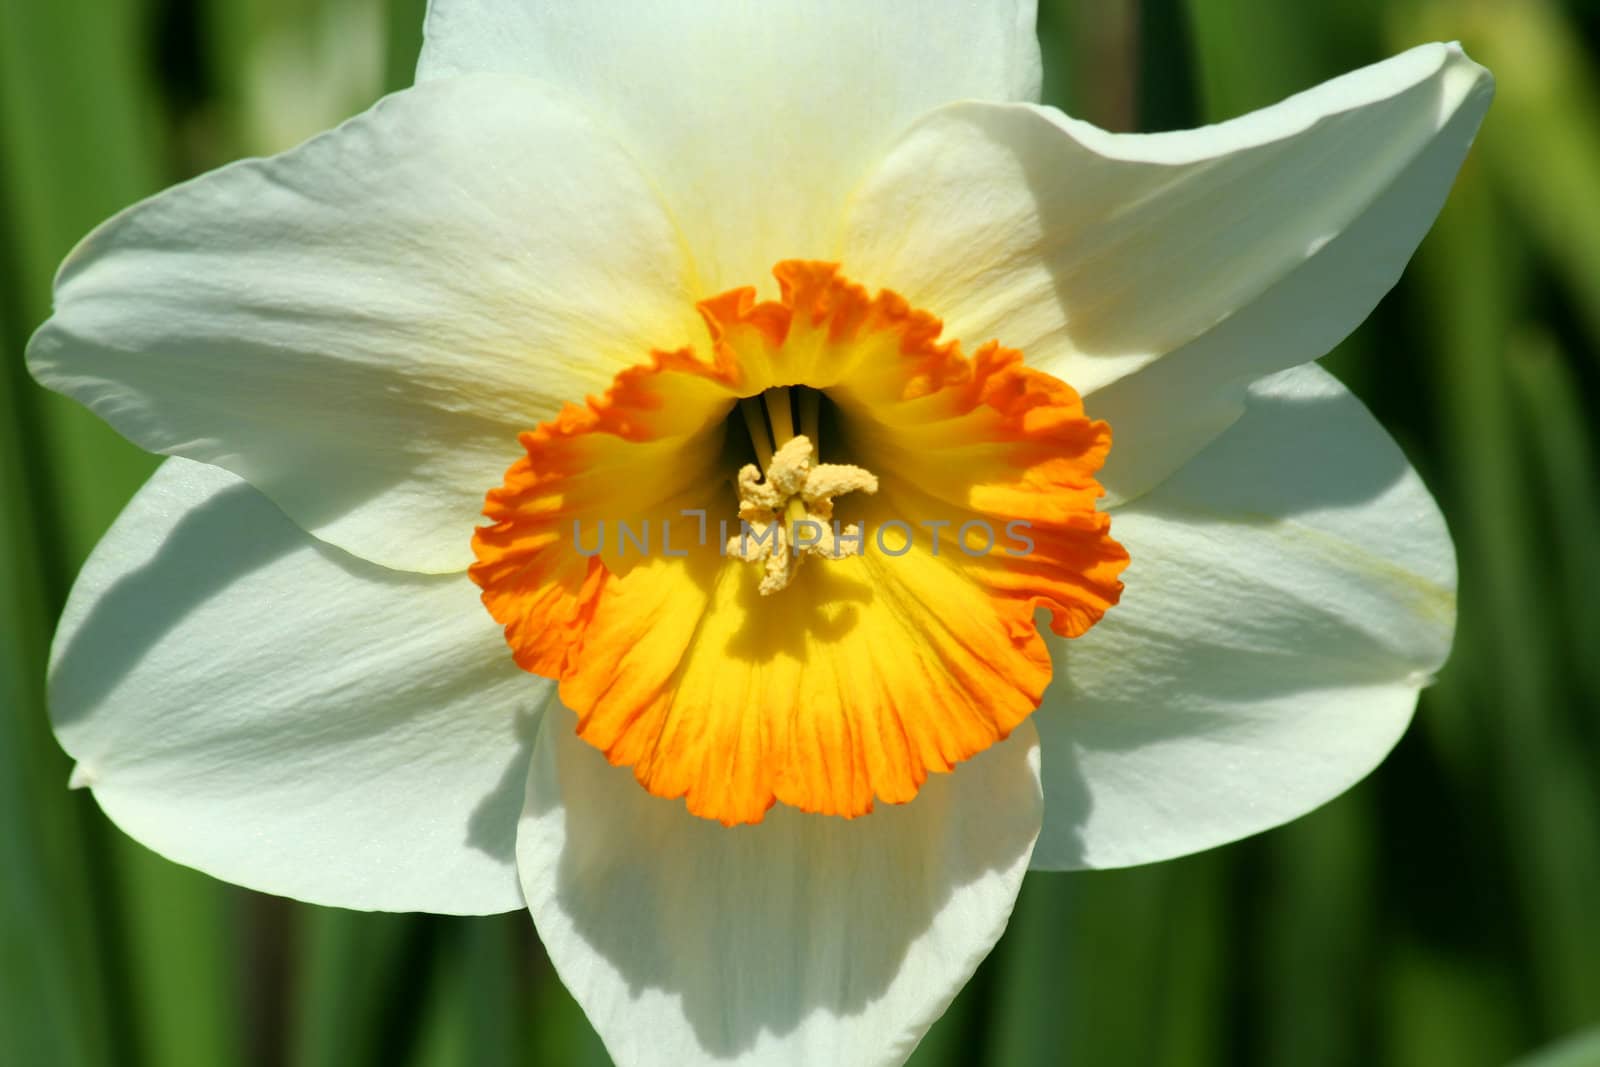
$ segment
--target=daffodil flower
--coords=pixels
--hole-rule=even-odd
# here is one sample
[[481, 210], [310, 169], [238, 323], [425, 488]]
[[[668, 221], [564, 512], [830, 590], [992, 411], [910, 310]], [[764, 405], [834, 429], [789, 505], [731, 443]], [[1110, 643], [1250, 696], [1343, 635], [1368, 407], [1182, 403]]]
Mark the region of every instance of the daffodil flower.
[[168, 461], [100, 543], [74, 589], [53, 648], [51, 712], [76, 774], [123, 829], [168, 857], [250, 887], [341, 907], [479, 914], [527, 907], [559, 973], [620, 1063], [888, 1063], [905, 1057], [1002, 933], [1024, 872], [1151, 862], [1229, 841], [1302, 814], [1360, 779], [1394, 743], [1452, 640], [1455, 562], [1439, 512], [1396, 446], [1315, 360], [1354, 327], [1393, 283], [1439, 208], [1488, 104], [1491, 80], [1454, 45], [1426, 45], [1237, 120], [1190, 132], [1115, 136], [1038, 105], [1039, 57], [1028, 0], [581, 2], [433, 0], [416, 86], [281, 157], [235, 163], [130, 208], [90, 235], [60, 271], [54, 315], [30, 344], [31, 371]]

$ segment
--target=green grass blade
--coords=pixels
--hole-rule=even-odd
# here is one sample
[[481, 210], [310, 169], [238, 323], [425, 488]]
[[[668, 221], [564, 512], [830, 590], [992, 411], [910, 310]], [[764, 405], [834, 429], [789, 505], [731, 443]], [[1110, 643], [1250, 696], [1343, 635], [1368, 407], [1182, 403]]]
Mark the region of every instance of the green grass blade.
[[1600, 1067], [1600, 1027], [1595, 1027], [1577, 1034], [1515, 1061], [1510, 1067]]
[[1600, 912], [1593, 907], [1593, 887], [1600, 884], [1600, 830], [1588, 780], [1593, 768], [1570, 733], [1565, 690], [1556, 660], [1556, 621], [1537, 607], [1555, 599], [1547, 565], [1549, 536], [1538, 501], [1528, 493], [1537, 456], [1529, 446], [1529, 428], [1519, 418], [1506, 365], [1512, 342], [1515, 263], [1510, 239], [1495, 215], [1483, 173], [1469, 166], [1419, 262], [1436, 340], [1434, 386], [1443, 403], [1446, 450], [1463, 582], [1461, 635], [1453, 669], [1469, 680], [1481, 726], [1491, 739], [1503, 844], [1518, 893], [1514, 923], [1525, 935], [1533, 969], [1535, 1006], [1545, 1031], [1558, 1034], [1592, 1019], [1600, 1000]]

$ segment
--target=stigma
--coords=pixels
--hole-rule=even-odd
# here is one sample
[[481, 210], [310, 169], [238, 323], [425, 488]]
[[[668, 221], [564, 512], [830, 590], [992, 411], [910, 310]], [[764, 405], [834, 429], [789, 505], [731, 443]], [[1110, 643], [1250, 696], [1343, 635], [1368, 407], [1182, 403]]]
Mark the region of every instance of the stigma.
[[860, 466], [816, 462], [820, 395], [814, 390], [798, 390], [802, 433], [796, 433], [789, 388], [774, 388], [739, 402], [760, 466], [746, 463], [736, 476], [741, 533], [728, 539], [726, 553], [762, 567], [759, 593], [766, 597], [787, 588], [808, 556], [837, 560], [862, 552], [863, 537], [858, 523], [841, 526], [834, 518], [834, 498], [850, 492], [876, 493], [879, 479]]

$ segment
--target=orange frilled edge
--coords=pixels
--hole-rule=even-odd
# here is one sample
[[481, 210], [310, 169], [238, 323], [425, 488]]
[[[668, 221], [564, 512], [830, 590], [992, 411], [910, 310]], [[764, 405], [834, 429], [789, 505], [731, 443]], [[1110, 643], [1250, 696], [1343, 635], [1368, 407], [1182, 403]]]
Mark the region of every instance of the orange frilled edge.
[[[1128, 557], [1095, 504], [1102, 491], [1095, 477], [1110, 447], [1110, 427], [1087, 418], [1071, 386], [1026, 366], [1020, 353], [990, 342], [966, 358], [954, 342], [940, 342], [941, 321], [888, 291], [874, 295], [842, 278], [833, 264], [787, 261], [775, 268], [781, 299], [761, 302], [746, 288], [705, 301], [706, 350], [660, 353], [620, 374], [606, 393], [521, 436], [524, 452], [487, 500], [470, 573], [521, 667], [558, 681], [562, 701], [577, 714], [577, 733], [660, 797], [684, 797], [690, 812], [730, 824], [756, 822], [777, 801], [811, 812], [853, 816], [912, 799], [929, 772], [944, 772], [1002, 739], [1036, 708], [1051, 677], [1051, 654], [1033, 619], [1041, 608], [1062, 637], [1081, 635], [1117, 602]], [[821, 390], [836, 407], [838, 441], [822, 440], [823, 460], [864, 466], [879, 477], [880, 492], [841, 500], [837, 518], [865, 525], [864, 554], [841, 561], [807, 561], [790, 587], [769, 598], [758, 595], [759, 569], [722, 553], [718, 524], [736, 515], [731, 479], [741, 456], [727, 418], [739, 398], [796, 384]]]

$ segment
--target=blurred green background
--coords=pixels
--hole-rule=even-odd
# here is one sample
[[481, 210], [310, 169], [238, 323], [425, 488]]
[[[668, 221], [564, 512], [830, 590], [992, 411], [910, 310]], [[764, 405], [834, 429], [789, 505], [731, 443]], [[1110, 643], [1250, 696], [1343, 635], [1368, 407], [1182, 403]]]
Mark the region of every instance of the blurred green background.
[[[1499, 77], [1499, 96], [1444, 214], [1394, 295], [1326, 362], [1373, 407], [1437, 493], [1457, 539], [1463, 580], [1457, 652], [1396, 752], [1369, 780], [1309, 818], [1243, 843], [1154, 868], [1029, 878], [1007, 936], [917, 1054], [914, 1064], [1348, 1065], [1600, 1065], [1600, 429], [1600, 12], [1575, 0], [1363, 0], [1305, 5], [1263, 0], [1043, 0], [1048, 99], [1112, 129], [1169, 129], [1232, 116], [1427, 39], [1458, 38]], [[85, 553], [155, 464], [82, 410], [33, 386], [21, 363], [26, 336], [48, 315], [50, 276], [71, 245], [106, 215], [170, 183], [242, 155], [278, 151], [408, 83], [420, 40], [421, 0], [0, 0], [0, 763], [0, 1063], [24, 1065], [435, 1067], [605, 1063], [598, 1041], [549, 968], [525, 915], [473, 920], [336, 912], [249, 893], [168, 863], [117, 833], [85, 793], [65, 790], [68, 762], [49, 736], [42, 670], [54, 619]]]

